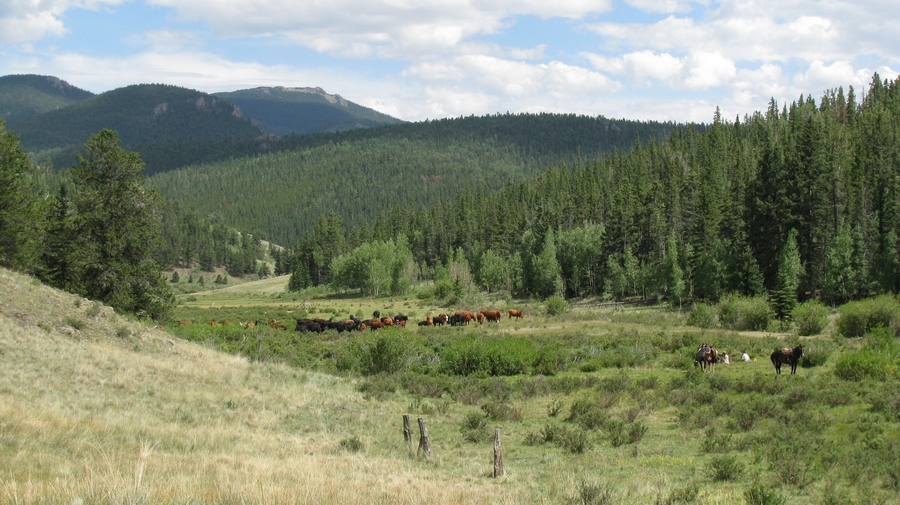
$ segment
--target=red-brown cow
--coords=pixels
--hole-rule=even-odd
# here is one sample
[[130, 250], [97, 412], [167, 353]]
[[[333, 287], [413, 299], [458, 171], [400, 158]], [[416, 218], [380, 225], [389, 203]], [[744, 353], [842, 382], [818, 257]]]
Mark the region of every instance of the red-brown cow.
[[510, 309], [509, 311], [508, 309], [509, 318], [515, 317], [518, 319], [524, 318], [524, 315], [522, 311], [514, 309]]

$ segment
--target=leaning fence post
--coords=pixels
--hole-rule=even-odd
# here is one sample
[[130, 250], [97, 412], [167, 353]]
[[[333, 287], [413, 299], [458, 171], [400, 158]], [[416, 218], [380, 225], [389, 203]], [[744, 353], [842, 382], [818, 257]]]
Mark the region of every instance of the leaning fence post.
[[408, 452], [411, 453], [412, 451], [411, 444], [412, 444], [410, 424], [410, 419], [409, 414], [403, 414], [403, 431], [404, 437]]
[[497, 478], [503, 475], [504, 473], [503, 467], [502, 450], [500, 438], [500, 429], [499, 427], [495, 429], [494, 446], [494, 458], [493, 477]]
[[424, 422], [423, 418], [419, 417], [418, 419], [418, 423], [420, 431], [420, 438], [418, 450], [424, 453], [425, 457], [429, 457], [431, 454], [430, 444], [429, 442], [427, 429]]

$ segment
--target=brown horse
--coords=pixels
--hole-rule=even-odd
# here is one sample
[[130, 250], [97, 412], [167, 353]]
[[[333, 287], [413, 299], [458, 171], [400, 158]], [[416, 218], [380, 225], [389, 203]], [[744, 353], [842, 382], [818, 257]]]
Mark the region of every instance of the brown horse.
[[791, 375], [795, 374], [797, 366], [803, 354], [803, 345], [799, 345], [793, 349], [787, 348], [779, 349], [773, 352], [770, 358], [776, 370], [777, 375], [781, 373], [781, 364], [789, 364], [791, 368]]
[[701, 369], [710, 369], [712, 365], [718, 362], [718, 353], [715, 347], [710, 346], [709, 344], [703, 343], [698, 350], [695, 359], [695, 364], [700, 365]]

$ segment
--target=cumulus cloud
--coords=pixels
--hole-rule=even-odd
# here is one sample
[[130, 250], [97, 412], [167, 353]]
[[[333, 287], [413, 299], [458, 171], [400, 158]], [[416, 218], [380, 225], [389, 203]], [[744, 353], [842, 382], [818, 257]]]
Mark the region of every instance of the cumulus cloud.
[[551, 4], [543, 0], [440, 0], [428, 2], [397, 0], [308, 0], [301, 2], [290, 0], [149, 0], [154, 4], [174, 7], [184, 20], [202, 20], [209, 24], [219, 37], [280, 35], [295, 43], [304, 45], [318, 51], [342, 57], [406, 58], [415, 55], [432, 55], [451, 51], [464, 40], [476, 34], [493, 34], [508, 26], [515, 16], [561, 17], [576, 18], [606, 12], [611, 8], [612, 0], [577, 0]]
[[60, 36], [67, 33], [60, 16], [70, 8], [97, 9], [105, 5], [117, 5], [124, 0], [5, 0], [0, 7], [0, 43], [17, 43], [37, 41], [47, 36]]

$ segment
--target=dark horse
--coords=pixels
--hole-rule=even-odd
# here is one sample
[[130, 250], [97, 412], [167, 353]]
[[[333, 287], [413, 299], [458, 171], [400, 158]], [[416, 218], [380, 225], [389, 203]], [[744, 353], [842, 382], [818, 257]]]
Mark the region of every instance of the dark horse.
[[797, 366], [803, 354], [803, 345], [799, 345], [793, 349], [787, 348], [779, 349], [773, 352], [770, 358], [776, 370], [777, 375], [781, 373], [781, 364], [789, 364], [791, 368], [791, 375], [795, 374]]
[[699, 364], [702, 370], [703, 369], [711, 368], [712, 365], [718, 362], [718, 354], [716, 349], [708, 344], [703, 343], [699, 349], [695, 357], [695, 364]]

